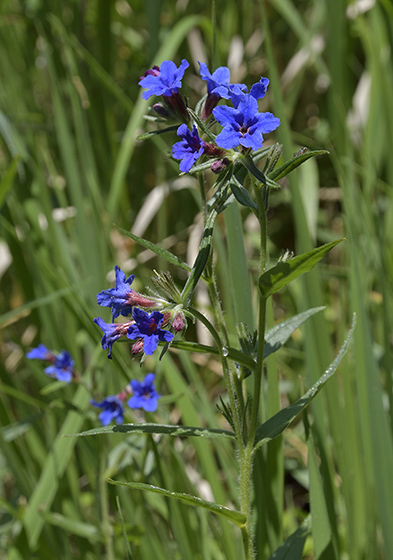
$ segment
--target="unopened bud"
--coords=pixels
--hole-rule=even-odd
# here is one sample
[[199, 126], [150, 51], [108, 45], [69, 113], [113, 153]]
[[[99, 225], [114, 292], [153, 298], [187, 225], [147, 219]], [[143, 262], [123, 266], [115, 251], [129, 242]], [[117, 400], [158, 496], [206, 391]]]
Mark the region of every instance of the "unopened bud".
[[184, 313], [180, 310], [174, 317], [172, 321], [172, 327], [176, 333], [177, 332], [184, 330], [187, 326], [187, 324]]
[[133, 344], [131, 348], [131, 352], [133, 356], [136, 356], [143, 353], [144, 347], [144, 343], [143, 339], [139, 339]]
[[211, 169], [214, 173], [218, 174], [228, 167], [229, 163], [230, 165], [230, 161], [228, 158], [224, 158], [216, 161], [212, 164]]

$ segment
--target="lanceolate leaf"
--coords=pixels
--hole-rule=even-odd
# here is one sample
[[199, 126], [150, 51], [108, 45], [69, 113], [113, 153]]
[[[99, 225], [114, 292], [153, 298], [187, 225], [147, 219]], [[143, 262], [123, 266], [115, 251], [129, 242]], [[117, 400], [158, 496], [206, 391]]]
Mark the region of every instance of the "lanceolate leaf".
[[142, 238], [118, 226], [116, 226], [121, 233], [129, 237], [147, 249], [148, 249], [177, 267], [187, 271], [191, 271], [191, 267], [187, 264], [182, 261], [176, 256], [171, 253], [165, 249], [159, 247], [153, 243]]
[[298, 529], [288, 537], [282, 545], [270, 556], [269, 560], [301, 560], [303, 556], [303, 550], [306, 539], [311, 532], [311, 517], [309, 514]]
[[248, 191], [236, 178], [234, 175], [230, 184], [231, 190], [237, 201], [242, 205], [251, 208], [258, 213], [258, 208], [256, 204], [251, 197]]
[[259, 280], [259, 286], [262, 296], [266, 298], [280, 290], [290, 282], [312, 269], [315, 265], [320, 260], [334, 247], [344, 239], [340, 239], [321, 246], [284, 262], [280, 262], [262, 275]]
[[115, 485], [124, 486], [134, 489], [144, 490], [163, 495], [167, 497], [176, 499], [188, 505], [204, 508], [227, 519], [235, 524], [242, 529], [243, 529], [248, 518], [244, 514], [235, 510], [232, 510], [224, 506], [211, 502], [202, 499], [188, 494], [173, 492], [168, 491], [168, 490], [147, 484], [142, 483], [124, 482], [116, 481], [109, 478], [108, 482]]
[[270, 173], [268, 174], [268, 178], [272, 180], [276, 181], [284, 177], [299, 166], [310, 158], [313, 157], [330, 153], [326, 150], [317, 150], [315, 151], [310, 151], [300, 155], [292, 158]]
[[280, 411], [257, 428], [255, 439], [255, 447], [257, 448], [273, 439], [281, 434], [298, 415], [311, 401], [319, 392], [325, 384], [334, 374], [342, 358], [346, 352], [353, 332], [355, 327], [356, 317], [354, 316], [351, 327], [346, 338], [335, 359], [325, 372], [313, 386], [299, 400]]
[[204, 232], [200, 245], [199, 251], [188, 279], [182, 293], [182, 298], [185, 306], [189, 305], [193, 292], [203, 272], [208, 261], [212, 244], [213, 228], [215, 220], [219, 212], [213, 208], [210, 213], [206, 221]]
[[284, 345], [285, 343], [296, 329], [311, 316], [326, 308], [323, 306], [319, 307], [313, 308], [294, 316], [289, 319], [282, 321], [276, 325], [267, 332], [265, 337], [264, 358], [277, 351], [280, 347]]
[[118, 433], [151, 434], [160, 434], [173, 436], [190, 437], [215, 438], [223, 437], [235, 439], [235, 435], [233, 432], [219, 429], [213, 429], [198, 427], [171, 425], [149, 423], [142, 423], [140, 424], [131, 424], [113, 425], [96, 428], [76, 434], [67, 434], [67, 437], [74, 436], [85, 436], [98, 435], [112, 433]]
[[[197, 343], [180, 340], [174, 340], [171, 344], [171, 348], [189, 351], [189, 352], [206, 353], [210, 353], [219, 356], [220, 353], [217, 347], [210, 346], [204, 345]], [[256, 363], [251, 357], [236, 349], [228, 346], [226, 348], [227, 352], [227, 357], [232, 360], [252, 370], [256, 367]]]
[[275, 182], [271, 177], [266, 175], [261, 171], [259, 169], [255, 164], [253, 160], [248, 156], [246, 156], [240, 160], [240, 161], [249, 172], [260, 182], [265, 186], [276, 189], [276, 188], [280, 188], [280, 185]]
[[177, 123], [176, 125], [170, 126], [166, 128], [144, 133], [138, 136], [136, 140], [145, 140], [154, 136], [168, 132], [176, 131], [179, 125]]

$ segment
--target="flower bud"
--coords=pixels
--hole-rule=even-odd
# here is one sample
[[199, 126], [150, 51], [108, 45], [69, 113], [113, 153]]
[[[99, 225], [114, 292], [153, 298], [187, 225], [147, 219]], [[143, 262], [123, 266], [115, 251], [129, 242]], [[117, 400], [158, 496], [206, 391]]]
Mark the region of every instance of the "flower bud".
[[214, 173], [218, 174], [228, 167], [229, 163], [230, 165], [230, 161], [228, 158], [224, 158], [216, 161], [212, 164], [211, 169]]
[[173, 328], [175, 332], [179, 332], [183, 330], [187, 327], [187, 323], [183, 311], [178, 311], [175, 315], [172, 320], [172, 328]]

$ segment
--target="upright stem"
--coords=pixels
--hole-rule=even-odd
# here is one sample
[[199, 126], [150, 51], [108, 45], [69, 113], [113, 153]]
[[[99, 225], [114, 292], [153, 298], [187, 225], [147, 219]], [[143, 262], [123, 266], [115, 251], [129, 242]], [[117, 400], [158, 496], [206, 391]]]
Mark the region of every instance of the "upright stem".
[[[263, 406], [263, 366], [264, 344], [266, 316], [266, 300], [260, 293], [259, 301], [258, 338], [257, 363], [254, 373], [254, 385], [253, 400], [251, 406], [251, 416], [248, 434], [247, 441], [243, 450], [240, 454], [240, 499], [241, 511], [247, 515], [247, 522], [243, 537], [246, 559], [250, 560], [254, 559], [254, 553], [251, 520], [251, 495], [254, 440], [258, 422], [259, 409]], [[258, 206], [260, 226], [260, 275], [265, 272], [267, 264], [267, 233], [266, 212], [261, 191], [254, 183], [254, 189]]]

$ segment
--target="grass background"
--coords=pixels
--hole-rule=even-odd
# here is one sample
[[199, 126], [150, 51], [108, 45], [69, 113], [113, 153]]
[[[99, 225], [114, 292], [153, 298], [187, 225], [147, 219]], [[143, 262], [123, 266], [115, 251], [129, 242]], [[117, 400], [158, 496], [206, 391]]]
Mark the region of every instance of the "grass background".
[[[100, 312], [94, 296], [109, 285], [114, 264], [136, 274], [137, 290], [149, 284], [152, 268], [165, 269], [166, 264], [120, 235], [112, 223], [159, 243], [190, 263], [198, 247], [198, 194], [192, 177], [177, 178], [178, 165], [164, 155], [174, 139], [159, 137], [141, 144], [135, 138], [146, 126], [143, 115], [147, 107], [137, 83], [144, 70], [165, 59], [191, 61], [184, 83], [192, 106], [204, 90], [197, 73], [197, 60], [230, 65], [232, 80], [252, 84], [264, 74], [272, 82], [263, 107], [281, 117], [282, 125], [268, 141], [280, 141], [288, 158], [301, 147], [329, 149], [331, 156], [308, 162], [272, 197], [269, 226], [272, 259], [288, 248], [299, 253], [344, 235], [347, 239], [319, 267], [275, 297], [270, 323], [314, 306], [327, 304], [326, 311], [308, 322], [279, 354], [269, 359], [267, 413], [298, 397], [326, 369], [345, 336], [353, 311], [358, 317], [352, 349], [309, 413], [312, 435], [306, 442], [303, 422], [296, 424], [257, 457], [255, 510], [259, 559], [265, 559], [298, 527], [312, 504], [314, 537], [307, 539], [304, 558], [368, 560], [393, 558], [392, 334], [393, 160], [389, 151], [393, 141], [393, 71], [390, 58], [393, 35], [393, 7], [388, 0], [348, 3], [342, 0], [262, 1], [108, 1], [3, 0], [0, 7], [0, 275], [0, 468], [1, 478], [0, 557], [12, 560], [58, 558], [155, 558], [235, 559], [243, 557], [239, 530], [203, 511], [199, 511], [158, 496], [107, 485], [106, 478], [141, 481], [237, 506], [236, 462], [231, 443], [136, 436], [60, 438], [98, 425], [96, 413], [88, 404], [89, 398], [116, 393], [131, 379], [155, 370], [160, 392], [166, 397], [151, 421], [213, 426], [223, 422], [214, 409], [223, 388], [216, 359], [172, 352], [159, 365], [154, 357], [146, 361], [143, 371], [129, 359], [128, 345], [119, 345], [110, 364], [100, 346], [100, 332], [91, 320]], [[251, 322], [250, 311], [233, 303], [239, 280], [235, 230], [240, 214], [234, 205], [214, 233], [222, 301], [232, 329], [243, 312]], [[53, 350], [70, 350], [84, 379], [84, 385], [63, 387], [45, 377], [40, 363], [25, 361], [24, 353], [41, 342]], [[249, 272], [257, 272], [258, 237], [252, 217], [242, 210]], [[190, 328], [186, 338], [204, 340], [206, 333]], [[172, 269], [179, 284], [185, 278]], [[204, 305], [202, 289], [197, 298]]]

